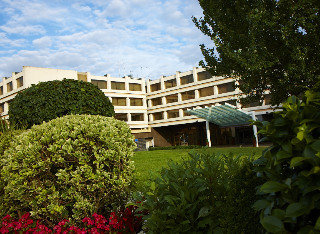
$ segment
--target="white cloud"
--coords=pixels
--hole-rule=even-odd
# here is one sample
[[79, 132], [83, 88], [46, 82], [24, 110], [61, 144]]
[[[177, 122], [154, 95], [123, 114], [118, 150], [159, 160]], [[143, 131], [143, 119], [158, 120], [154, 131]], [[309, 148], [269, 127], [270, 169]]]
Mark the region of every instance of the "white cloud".
[[[198, 4], [197, 0], [189, 0], [187, 4], [184, 0], [112, 0], [108, 1], [102, 0], [89, 1], [85, 0], [75, 1], [71, 0], [66, 3], [62, 1], [18, 0], [4, 0], [6, 20], [0, 26], [0, 76], [9, 75], [12, 71], [21, 70], [21, 66], [38, 66], [87, 71], [97, 75], [102, 75], [109, 73], [114, 76], [125, 75], [131, 73], [135, 76], [144, 76], [148, 78], [157, 78], [161, 75], [168, 75], [173, 74], [178, 70], [188, 70], [197, 65], [202, 56], [198, 45], [202, 43], [211, 43], [210, 39], [204, 36], [193, 24], [191, 20], [192, 15], [201, 16], [201, 9]], [[8, 56], [1, 51], [6, 49], [6, 45], [10, 45], [14, 51]]]

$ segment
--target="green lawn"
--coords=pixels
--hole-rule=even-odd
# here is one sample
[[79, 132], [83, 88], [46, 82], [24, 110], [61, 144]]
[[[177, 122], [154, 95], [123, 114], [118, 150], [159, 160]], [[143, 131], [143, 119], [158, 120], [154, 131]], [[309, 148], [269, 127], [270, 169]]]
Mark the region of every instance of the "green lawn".
[[135, 165], [137, 178], [138, 186], [142, 184], [146, 181], [153, 176], [157, 175], [161, 168], [167, 165], [167, 163], [170, 159], [176, 161], [180, 161], [184, 156], [184, 158], [188, 157], [189, 152], [210, 152], [208, 153], [214, 152], [217, 154], [228, 154], [231, 152], [235, 154], [253, 155], [254, 154], [257, 158], [266, 147], [253, 148], [255, 147], [237, 147], [229, 148], [220, 148], [198, 149], [187, 149], [165, 150], [147, 151], [143, 151], [135, 152], [133, 159]]

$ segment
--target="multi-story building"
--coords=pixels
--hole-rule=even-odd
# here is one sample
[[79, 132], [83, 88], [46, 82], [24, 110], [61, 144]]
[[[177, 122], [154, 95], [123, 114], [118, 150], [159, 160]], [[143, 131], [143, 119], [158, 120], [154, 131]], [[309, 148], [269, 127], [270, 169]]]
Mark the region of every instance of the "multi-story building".
[[[205, 120], [189, 114], [187, 109], [208, 107], [227, 103], [249, 112], [254, 111], [258, 119], [265, 119], [272, 110], [269, 104], [270, 100], [266, 98], [263, 103], [252, 103], [247, 106], [241, 106], [237, 99], [241, 92], [239, 89], [235, 88], [236, 80], [232, 78], [213, 76], [202, 68], [195, 68], [191, 71], [183, 72], [178, 72], [171, 76], [163, 76], [159, 79], [155, 80], [146, 80], [142, 78], [134, 78], [130, 77], [114, 78], [109, 75], [101, 76], [96, 76], [92, 75], [88, 72], [80, 72], [69, 70], [29, 67], [24, 66], [22, 72], [14, 72], [11, 77], [5, 77], [0, 84], [0, 109], [3, 117], [7, 118], [10, 102], [18, 92], [39, 82], [54, 80], [61, 80], [65, 78], [85, 81], [90, 82], [98, 86], [112, 102], [115, 108], [116, 118], [127, 122], [138, 141], [147, 142], [147, 146], [152, 144], [159, 146], [164, 146], [186, 144], [206, 144], [205, 129]], [[212, 124], [210, 127], [214, 144], [248, 144], [252, 135], [252, 128], [244, 126], [236, 126], [225, 128], [218, 127]]]

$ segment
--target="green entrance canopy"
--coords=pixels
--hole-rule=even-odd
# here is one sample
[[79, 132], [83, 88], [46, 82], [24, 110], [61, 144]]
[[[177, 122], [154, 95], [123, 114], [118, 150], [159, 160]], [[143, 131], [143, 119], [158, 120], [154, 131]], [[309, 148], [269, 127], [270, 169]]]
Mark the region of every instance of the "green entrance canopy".
[[218, 106], [207, 107], [205, 108], [188, 110], [189, 114], [205, 119], [210, 122], [218, 125], [222, 127], [232, 126], [236, 126], [249, 125], [250, 121], [248, 120], [252, 120], [252, 116], [242, 111], [241, 111], [230, 105], [220, 105]]

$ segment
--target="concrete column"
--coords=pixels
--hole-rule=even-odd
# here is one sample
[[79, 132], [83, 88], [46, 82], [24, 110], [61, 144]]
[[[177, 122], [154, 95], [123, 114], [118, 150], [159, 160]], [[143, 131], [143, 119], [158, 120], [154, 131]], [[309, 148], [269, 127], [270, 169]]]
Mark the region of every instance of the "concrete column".
[[152, 102], [150, 98], [148, 101], [148, 107], [152, 107]]
[[160, 84], [161, 90], [165, 90], [165, 86], [164, 82], [163, 78], [164, 80], [164, 76], [161, 76], [160, 80]]
[[125, 76], [125, 90], [128, 91], [129, 91], [129, 79], [131, 79], [127, 76]]
[[146, 107], [147, 107], [147, 102], [146, 98], [143, 98], [143, 106]]
[[150, 80], [148, 78], [146, 81], [146, 85], [147, 89], [146, 92], [149, 93], [151, 92], [150, 84]]
[[126, 99], [126, 106], [130, 106], [130, 98], [128, 96]]
[[218, 94], [218, 88], [215, 84], [214, 89], [214, 96], [218, 96], [219, 92]]
[[[258, 141], [257, 126], [255, 125], [253, 125], [253, 130], [255, 138], [256, 143], [255, 146], [258, 147], [259, 147]], [[251, 115], [252, 115], [252, 119], [255, 121], [256, 121], [255, 112], [252, 112]]]
[[199, 90], [195, 90], [195, 99], [196, 99], [200, 98], [200, 94]]
[[182, 102], [182, 97], [181, 93], [178, 93], [178, 102]]
[[163, 95], [163, 97], [161, 97], [162, 103], [162, 105], [166, 105], [167, 103], [166, 104], [166, 99]]
[[176, 74], [176, 80], [177, 86], [180, 86], [181, 85], [180, 78], [180, 72], [177, 71]]
[[207, 138], [208, 146], [211, 147], [212, 146], [211, 143], [211, 135], [210, 137], [211, 132], [210, 134], [209, 122], [210, 121], [206, 120], [206, 130]]
[[168, 115], [167, 111], [164, 111], [164, 119], [168, 119]]
[[141, 86], [142, 84], [142, 90], [141, 88], [142, 92], [146, 93], [146, 83], [144, 79], [143, 78], [142, 82]]
[[131, 122], [131, 113], [128, 113], [127, 116], [128, 122]]
[[183, 117], [183, 112], [184, 114], [183, 110], [184, 109], [179, 109], [179, 117]]
[[111, 83], [110, 74], [107, 74], [107, 78], [106, 76], [107, 82], [107, 89], [110, 90], [111, 90]]
[[197, 83], [198, 82], [198, 78], [197, 69], [196, 67], [193, 67], [193, 72], [194, 82]]
[[154, 121], [153, 114], [149, 114], [149, 120], [150, 122]]
[[148, 122], [148, 115], [145, 111], [144, 116], [144, 122]]
[[237, 109], [241, 109], [241, 105], [240, 102], [237, 101], [236, 104]]

